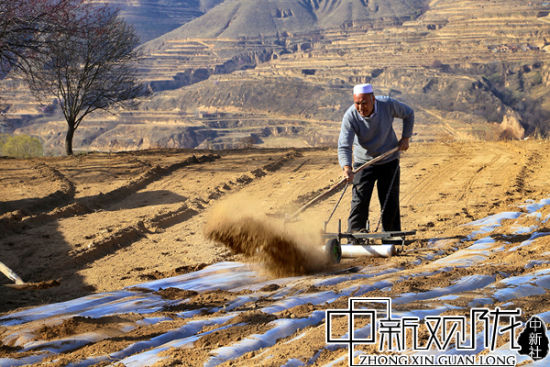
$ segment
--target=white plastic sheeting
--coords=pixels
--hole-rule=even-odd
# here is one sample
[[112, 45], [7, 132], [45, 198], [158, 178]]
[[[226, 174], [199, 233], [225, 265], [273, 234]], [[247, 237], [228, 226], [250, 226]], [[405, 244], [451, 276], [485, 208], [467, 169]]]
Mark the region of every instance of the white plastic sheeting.
[[[547, 220], [539, 211], [550, 204], [550, 198], [536, 202], [530, 202], [523, 206], [524, 211], [498, 213], [468, 224], [474, 230], [453, 253], [447, 255], [439, 249], [447, 247], [446, 240], [433, 239], [428, 243], [432, 253], [418, 256], [416, 263], [427, 263], [422, 272], [414, 273], [407, 269], [384, 266], [362, 268], [355, 272], [292, 277], [277, 279], [266, 279], [249, 265], [233, 262], [221, 262], [192, 273], [145, 283], [119, 291], [96, 294], [65, 302], [32, 308], [0, 317], [0, 325], [11, 332], [4, 333], [2, 344], [21, 347], [23, 351], [37, 353], [18, 359], [0, 358], [0, 367], [38, 363], [46, 357], [77, 349], [83, 345], [112, 337], [100, 331], [85, 333], [55, 340], [41, 340], [37, 331], [42, 325], [54, 325], [76, 316], [95, 318], [132, 313], [141, 314], [141, 320], [125, 321], [116, 326], [121, 335], [136, 327], [168, 321], [171, 318], [152, 314], [168, 306], [185, 304], [184, 300], [168, 300], [153, 292], [171, 287], [200, 292], [222, 290], [233, 292], [247, 291], [236, 296], [223, 307], [206, 307], [181, 311], [175, 316], [190, 320], [182, 326], [147, 340], [139, 341], [108, 355], [90, 357], [74, 362], [69, 366], [87, 366], [102, 362], [122, 363], [127, 366], [145, 366], [162, 359], [161, 353], [172, 347], [192, 347], [194, 342], [214, 331], [236, 326], [229, 321], [259, 299], [271, 300], [259, 310], [273, 314], [304, 304], [321, 305], [352, 296], [359, 297], [374, 290], [387, 291], [399, 282], [414, 277], [429, 276], [459, 267], [471, 267], [504, 252], [505, 247], [512, 251], [531, 245], [550, 233], [543, 229]], [[550, 289], [550, 269], [543, 269], [516, 276], [501, 273], [498, 282], [496, 275], [472, 274], [453, 281], [451, 285], [420, 292], [403, 293], [393, 297], [393, 304], [405, 304], [424, 300], [430, 308], [408, 312], [415, 316], [436, 315], [453, 307], [447, 303], [477, 291], [484, 297], [470, 297], [468, 307], [490, 305], [499, 302], [508, 302], [531, 295], [547, 294]], [[297, 330], [325, 322], [325, 312], [317, 310], [306, 317], [292, 319], [280, 318], [268, 324], [269, 330], [262, 334], [251, 335], [238, 342], [213, 350], [206, 365], [213, 366], [238, 357], [248, 352], [272, 346], [280, 339], [294, 335]], [[495, 236], [493, 232], [501, 227], [503, 220], [518, 220], [509, 236], [526, 236], [526, 240], [513, 246], [506, 242], [506, 235]], [[313, 355], [298, 359], [290, 357], [285, 366], [299, 366], [314, 363], [322, 351], [318, 351]], [[549, 261], [534, 258], [524, 267], [528, 269], [545, 264]], [[326, 350], [336, 350], [346, 347], [338, 345], [327, 345]], [[529, 216], [530, 226], [519, 224], [524, 216]], [[550, 310], [539, 315], [546, 321], [550, 321]], [[306, 334], [302, 332], [292, 339], [297, 340]], [[540, 366], [548, 364], [532, 363], [527, 366]], [[409, 313], [393, 312], [398, 317]], [[338, 364], [340, 357], [327, 365]], [[210, 326], [207, 332], [201, 332], [205, 326]], [[523, 355], [518, 361], [529, 361]], [[213, 316], [218, 311], [226, 314]]]

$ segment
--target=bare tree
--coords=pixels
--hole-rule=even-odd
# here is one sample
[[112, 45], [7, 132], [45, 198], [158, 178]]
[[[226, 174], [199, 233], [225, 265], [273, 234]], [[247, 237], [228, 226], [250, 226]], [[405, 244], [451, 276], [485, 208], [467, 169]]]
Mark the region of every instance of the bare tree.
[[87, 3], [81, 3], [74, 9], [60, 14], [58, 19], [65, 25], [45, 35], [44, 40], [45, 49], [27, 59], [30, 71], [27, 78], [31, 89], [40, 100], [51, 100], [53, 95], [59, 100], [61, 109], [68, 124], [65, 145], [67, 155], [73, 155], [72, 143], [75, 131], [87, 115], [98, 109], [108, 110], [112, 106], [136, 97], [141, 89], [137, 83], [137, 70], [133, 62], [137, 60], [136, 48], [139, 41], [132, 27], [119, 17], [118, 12], [106, 6], [94, 6]]
[[0, 63], [1, 71], [6, 72], [14, 68], [28, 71], [27, 62], [30, 58], [44, 50], [46, 35], [55, 30], [59, 31], [65, 25], [61, 21], [63, 14], [71, 13], [79, 7], [83, 0], [0, 0]]

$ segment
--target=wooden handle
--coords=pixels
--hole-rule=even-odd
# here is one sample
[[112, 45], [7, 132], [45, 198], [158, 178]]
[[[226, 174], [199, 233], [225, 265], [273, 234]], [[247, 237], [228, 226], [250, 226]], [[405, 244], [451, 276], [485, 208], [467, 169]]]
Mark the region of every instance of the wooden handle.
[[353, 171], [354, 175], [355, 174], [367, 167], [382, 160], [392, 154], [398, 151], [400, 147], [396, 147], [376, 157], [369, 161], [368, 161]]
[[[291, 220], [293, 219], [306, 209], [318, 202], [330, 196], [335, 192], [342, 188], [347, 180], [346, 178], [342, 178], [339, 182], [332, 186], [324, 192], [312, 199], [301, 207], [293, 214], [287, 220]], [[355, 174], [367, 167], [382, 160], [392, 154], [398, 151], [400, 148], [396, 147], [376, 157], [371, 160], [366, 162], [352, 172]]]
[[1, 262], [0, 263], [0, 272], [1, 272], [5, 275], [11, 280], [15, 282], [15, 284], [24, 284], [24, 281], [14, 272], [11, 269]]

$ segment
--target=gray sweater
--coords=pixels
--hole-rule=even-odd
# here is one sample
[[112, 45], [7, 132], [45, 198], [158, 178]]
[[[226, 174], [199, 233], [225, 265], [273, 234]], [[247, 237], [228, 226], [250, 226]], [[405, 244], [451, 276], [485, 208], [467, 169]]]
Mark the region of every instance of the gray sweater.
[[[353, 105], [347, 109], [343, 118], [338, 143], [338, 155], [339, 163], [341, 167], [352, 165], [352, 150], [353, 152], [353, 161], [357, 164], [361, 164], [397, 146], [398, 142], [392, 123], [395, 117], [403, 119], [403, 126], [402, 137], [407, 138], [412, 136], [414, 121], [414, 112], [411, 107], [390, 97], [384, 96], [376, 96], [375, 107], [374, 112], [368, 117], [363, 118]], [[376, 164], [383, 164], [399, 158], [399, 153], [398, 151]]]

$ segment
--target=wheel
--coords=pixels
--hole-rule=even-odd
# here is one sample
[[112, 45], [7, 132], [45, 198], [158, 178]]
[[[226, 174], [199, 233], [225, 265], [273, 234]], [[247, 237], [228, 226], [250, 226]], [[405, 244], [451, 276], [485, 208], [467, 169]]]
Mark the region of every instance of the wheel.
[[337, 239], [331, 239], [326, 242], [325, 247], [325, 251], [328, 257], [332, 263], [340, 263], [342, 255], [341, 247], [340, 244]]

